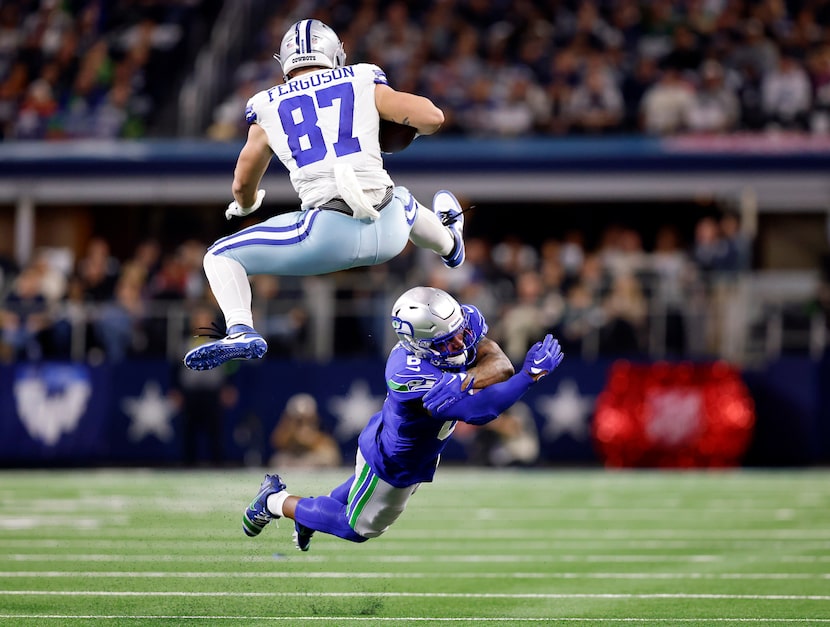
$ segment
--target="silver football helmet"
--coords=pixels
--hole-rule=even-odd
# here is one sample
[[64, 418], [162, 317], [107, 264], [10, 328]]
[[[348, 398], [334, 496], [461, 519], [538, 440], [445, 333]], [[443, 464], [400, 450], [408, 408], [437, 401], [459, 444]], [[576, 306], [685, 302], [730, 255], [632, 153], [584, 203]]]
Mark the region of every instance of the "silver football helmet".
[[394, 304], [391, 313], [392, 325], [400, 342], [414, 355], [444, 369], [457, 369], [471, 364], [476, 359], [476, 346], [488, 330], [484, 317], [475, 306], [460, 304], [451, 296], [442, 290], [430, 287], [415, 287], [402, 294]]
[[286, 78], [296, 69], [304, 67], [317, 66], [327, 68], [336, 68], [344, 65], [346, 57], [341, 40], [331, 28], [321, 21], [314, 19], [305, 19], [297, 22], [290, 27], [283, 37], [279, 53], [273, 55], [280, 63]]

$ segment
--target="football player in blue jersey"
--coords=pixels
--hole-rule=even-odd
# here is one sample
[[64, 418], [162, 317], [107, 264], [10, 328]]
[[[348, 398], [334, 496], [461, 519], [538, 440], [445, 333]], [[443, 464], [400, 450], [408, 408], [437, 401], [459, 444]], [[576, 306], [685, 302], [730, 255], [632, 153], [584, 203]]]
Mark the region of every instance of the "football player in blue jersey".
[[358, 543], [380, 536], [395, 522], [420, 484], [432, 481], [441, 454], [458, 421], [476, 425], [487, 424], [521, 398], [533, 384], [554, 370], [564, 357], [557, 340], [548, 335], [529, 350], [518, 373], [498, 344], [486, 337], [487, 325], [477, 307], [460, 304], [445, 291], [430, 287], [415, 287], [402, 294], [392, 307], [392, 324], [399, 340], [390, 353], [385, 368], [387, 394], [381, 410], [371, 417], [359, 437], [354, 474], [326, 496], [304, 497], [290, 494], [279, 475], [266, 475], [256, 496], [243, 513], [243, 531], [249, 536], [257, 536], [272, 519], [286, 517], [295, 520], [294, 541], [300, 550], [306, 551], [316, 530]]
[[436, 133], [444, 122], [444, 113], [425, 97], [392, 89], [382, 68], [372, 64], [345, 65], [344, 46], [334, 31], [319, 20], [305, 19], [293, 24], [283, 38], [278, 58], [283, 70], [286, 82], [255, 94], [247, 103], [248, 138], [237, 159], [232, 187], [233, 198], [224, 215], [228, 218], [248, 216], [261, 206], [265, 192], [259, 185], [274, 155], [284, 164], [300, 200], [300, 209], [278, 215], [215, 242], [206, 253], [203, 264], [210, 288], [225, 317], [226, 335], [192, 349], [183, 357], [186, 367], [196, 370], [212, 369], [229, 360], [261, 358], [268, 349], [265, 339], [254, 329], [249, 274], [319, 275], [357, 267], [383, 263], [401, 253], [408, 241], [439, 254], [447, 267], [456, 268], [464, 262], [463, 211], [453, 193], [443, 189], [435, 194], [431, 210], [421, 205], [405, 187], [395, 185], [384, 167], [379, 137], [380, 119], [413, 127], [421, 136]]

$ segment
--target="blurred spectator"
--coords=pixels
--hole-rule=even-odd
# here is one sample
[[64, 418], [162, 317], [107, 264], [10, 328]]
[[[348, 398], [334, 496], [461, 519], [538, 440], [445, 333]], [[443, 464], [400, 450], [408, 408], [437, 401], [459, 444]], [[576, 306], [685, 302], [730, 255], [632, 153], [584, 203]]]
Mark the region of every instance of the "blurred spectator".
[[44, 80], [40, 79], [29, 84], [24, 97], [19, 107], [12, 134], [15, 139], [39, 139], [49, 136], [51, 129], [50, 125], [54, 116], [58, 109], [58, 104], [55, 99], [51, 85]]
[[717, 61], [710, 59], [703, 63], [700, 70], [701, 81], [689, 111], [688, 119], [690, 131], [701, 133], [723, 133], [737, 130], [740, 120], [740, 104], [736, 94], [725, 82], [723, 68]]
[[377, 60], [371, 61], [382, 67], [392, 79], [392, 84], [399, 84], [397, 77], [405, 75], [407, 66], [413, 58], [417, 57], [421, 46], [424, 33], [422, 28], [418, 27], [415, 21], [411, 19], [408, 3], [401, 0], [394, 0], [387, 5], [383, 18], [375, 21], [366, 34], [366, 47], [377, 55]]
[[96, 311], [93, 326], [94, 338], [103, 351], [104, 360], [115, 363], [122, 362], [128, 357], [140, 352], [146, 346], [147, 340], [145, 325], [146, 309], [142, 296], [144, 277], [142, 270], [135, 266], [128, 266], [116, 282], [114, 300], [100, 303]]
[[[466, 253], [466, 260], [460, 270], [465, 276], [452, 292], [456, 295], [459, 301], [476, 305], [487, 320], [496, 320], [500, 314], [502, 305], [507, 299], [507, 295], [513, 296], [513, 286], [511, 278], [504, 275], [494, 264], [491, 255], [491, 245], [489, 241], [482, 238], [470, 237], [465, 239]], [[409, 281], [412, 283], [431, 284], [428, 279], [421, 281]], [[453, 277], [460, 269], [456, 269], [450, 273]]]
[[752, 266], [752, 242], [750, 237], [742, 228], [741, 218], [739, 213], [733, 209], [724, 212], [720, 219], [719, 224], [721, 235], [726, 245], [725, 258], [722, 263], [722, 270], [729, 272], [738, 273], [750, 270]]
[[520, 76], [511, 81], [504, 97], [495, 101], [487, 114], [484, 123], [489, 131], [496, 136], [508, 137], [529, 136], [542, 129], [547, 125], [550, 112], [550, 104], [545, 92], [527, 76]]
[[727, 318], [725, 310], [729, 307], [730, 293], [734, 291], [733, 281], [737, 276], [735, 266], [738, 258], [737, 251], [724, 236], [719, 218], [715, 216], [706, 216], [696, 224], [693, 258], [699, 269], [708, 302], [709, 315], [707, 319], [705, 332], [706, 349], [709, 354], [715, 354], [724, 338], [724, 326]]
[[580, 355], [595, 353], [599, 346], [593, 343], [597, 339], [595, 335], [598, 331], [601, 321], [601, 312], [587, 284], [580, 280], [569, 287], [566, 295], [565, 306], [561, 321], [555, 333], [565, 354]]
[[763, 108], [767, 119], [767, 127], [772, 128], [792, 130], [804, 130], [808, 128], [809, 114], [812, 103], [812, 87], [807, 73], [798, 60], [788, 54], [783, 54], [780, 58], [777, 68], [768, 72], [763, 76], [761, 84]]
[[255, 317], [258, 321], [258, 329], [268, 342], [270, 351], [274, 354], [287, 357], [300, 355], [308, 337], [310, 313], [302, 306], [297, 304], [303, 302], [304, 293], [301, 279], [297, 277], [281, 277], [273, 275], [256, 275], [251, 277], [252, 295], [252, 303]]
[[815, 134], [830, 135], [830, 42], [816, 48], [808, 58], [808, 65], [812, 82], [814, 87], [813, 98], [813, 112], [810, 119], [810, 129]]
[[[524, 402], [518, 402], [500, 415], [497, 419], [479, 428], [469, 429], [469, 425], [458, 424], [456, 431], [462, 431], [460, 439], [466, 440], [465, 445], [470, 462], [477, 465], [500, 467], [531, 467], [539, 461], [540, 447], [539, 433], [530, 408]], [[471, 431], [468, 437], [464, 431]]]
[[779, 53], [777, 45], [765, 34], [763, 23], [755, 17], [751, 17], [740, 24], [741, 33], [739, 35], [740, 39], [725, 63], [730, 67], [739, 68], [749, 66], [753, 67], [753, 73], [759, 76], [763, 76], [774, 70], [778, 62]]
[[14, 282], [11, 290], [3, 300], [0, 310], [0, 327], [2, 331], [0, 338], [0, 356], [6, 361], [15, 361], [19, 359], [40, 360], [43, 355], [43, 340], [51, 325], [48, 303], [40, 288], [40, 274], [35, 267], [26, 267], [20, 273]]
[[71, 270], [71, 256], [64, 251], [59, 249], [40, 248], [35, 251], [31, 265], [39, 275], [39, 282], [41, 291], [51, 305], [61, 301], [66, 293], [68, 276]]
[[492, 247], [492, 259], [499, 270], [509, 276], [514, 277], [527, 270], [535, 269], [538, 262], [538, 251], [531, 245], [527, 243], [517, 236], [509, 234]]
[[[207, 137], [213, 140], [222, 141], [231, 140], [246, 135], [248, 125], [244, 116], [246, 104], [251, 95], [260, 90], [263, 86], [253, 81], [240, 81], [236, 88], [214, 111], [212, 124], [208, 128], [206, 132]], [[277, 61], [271, 59], [273, 63]]]
[[564, 135], [570, 131], [570, 125], [569, 110], [572, 93], [579, 81], [578, 60], [576, 55], [568, 48], [553, 55], [549, 82], [546, 87], [547, 96], [550, 103], [549, 130], [553, 135]]
[[602, 299], [603, 322], [600, 331], [600, 352], [605, 355], [626, 356], [634, 356], [643, 353], [645, 345], [644, 335], [646, 328], [648, 312], [648, 305], [641, 285], [636, 277], [630, 272], [613, 276], [610, 292]]
[[268, 464], [274, 468], [320, 468], [341, 466], [342, 460], [341, 452], [337, 441], [329, 434], [323, 431], [316, 401], [313, 396], [305, 393], [294, 394], [287, 402], [286, 406], [270, 436], [270, 442], [274, 452]]
[[662, 68], [658, 81], [646, 89], [640, 103], [640, 113], [641, 117], [640, 128], [648, 134], [671, 135], [687, 130], [689, 125], [689, 116], [695, 102], [695, 91], [693, 86], [683, 79], [679, 71], [671, 66]]
[[515, 363], [521, 362], [530, 346], [545, 334], [546, 330], [553, 326], [555, 321], [548, 319], [542, 306], [543, 286], [541, 277], [536, 270], [527, 270], [520, 273], [516, 278], [516, 289], [515, 300], [504, 307], [495, 335], [499, 337], [498, 341], [509, 358]]
[[612, 278], [623, 275], [639, 276], [647, 267], [648, 263], [641, 236], [637, 230], [627, 226], [623, 227], [616, 225], [611, 225], [604, 230], [599, 251], [604, 271]]
[[137, 245], [131, 258], [128, 260], [127, 265], [134, 265], [141, 269], [143, 277], [143, 289], [146, 293], [150, 285], [154, 282], [154, 278], [159, 271], [161, 266], [162, 252], [160, 241], [150, 238], [142, 241]]
[[188, 295], [188, 289], [190, 269], [186, 260], [186, 256], [182, 254], [182, 249], [178, 249], [175, 253], [163, 255], [158, 273], [153, 278], [149, 286], [149, 293], [153, 300], [166, 300], [170, 301], [185, 300]]
[[730, 209], [719, 216], [708, 216], [701, 219], [696, 226], [693, 258], [703, 275], [709, 279], [718, 278], [725, 278], [750, 269], [752, 264], [752, 240], [741, 228], [740, 214]]
[[762, 90], [762, 76], [754, 65], [746, 64], [739, 68], [740, 83], [738, 89], [738, 94], [740, 110], [741, 128], [751, 131], [758, 131], [763, 129], [766, 125], [767, 118], [764, 109]]
[[682, 244], [680, 235], [676, 226], [668, 224], [660, 227], [656, 235], [654, 251], [650, 256], [653, 286], [652, 294], [657, 312], [662, 313], [664, 324], [664, 343], [667, 353], [675, 355], [686, 355], [687, 347], [686, 317], [690, 306], [689, 297], [691, 284], [694, 279], [694, 271], [688, 254]]
[[574, 131], [589, 134], [595, 134], [611, 132], [619, 130], [624, 117], [624, 104], [622, 94], [613, 79], [609, 71], [601, 64], [594, 63], [589, 66], [584, 81], [573, 90], [567, 104], [567, 109], [570, 126]]
[[680, 18], [678, 12], [680, 7], [670, 0], [653, 0], [643, 6], [641, 19], [642, 33], [636, 45], [640, 54], [658, 59], [669, 53], [673, 47], [672, 34]]
[[570, 229], [565, 235], [562, 244], [560, 254], [560, 259], [565, 273], [566, 281], [570, 281], [580, 273], [585, 257], [585, 251], [584, 234], [581, 230]]
[[687, 80], [692, 80], [695, 74], [703, 61], [702, 49], [699, 44], [697, 35], [686, 24], [680, 23], [675, 28], [672, 35], [672, 49], [660, 59], [664, 67], [671, 67], [675, 69]]
[[76, 272], [87, 299], [93, 302], [100, 302], [111, 300], [114, 295], [114, 291], [120, 269], [120, 263], [111, 253], [109, 243], [102, 237], [93, 237], [88, 241], [85, 255], [76, 263]]
[[653, 84], [657, 82], [659, 75], [657, 62], [652, 57], [640, 57], [635, 60], [633, 70], [624, 73], [621, 83], [621, 94], [624, 104], [623, 130], [634, 133], [641, 130], [641, 102], [644, 95]]
[[[207, 371], [192, 371], [177, 361], [173, 374], [169, 397], [181, 414], [182, 462], [191, 468], [206, 460], [215, 468], [224, 464], [224, 428], [226, 412], [238, 403], [238, 390], [232, 383], [231, 377], [234, 367], [232, 363]], [[198, 305], [191, 313], [189, 323], [191, 331], [186, 348], [177, 352], [182, 353], [207, 340], [201, 334], [221, 317], [217, 309]]]

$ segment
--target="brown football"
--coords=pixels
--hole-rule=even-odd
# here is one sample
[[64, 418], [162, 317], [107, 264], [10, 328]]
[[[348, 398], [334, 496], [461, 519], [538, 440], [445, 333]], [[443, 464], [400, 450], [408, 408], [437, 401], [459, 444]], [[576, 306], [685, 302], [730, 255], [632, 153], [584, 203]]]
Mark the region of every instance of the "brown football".
[[400, 151], [406, 148], [415, 138], [417, 131], [415, 127], [409, 126], [386, 120], [381, 119], [379, 129], [379, 140], [381, 151], [385, 153], [392, 153]]

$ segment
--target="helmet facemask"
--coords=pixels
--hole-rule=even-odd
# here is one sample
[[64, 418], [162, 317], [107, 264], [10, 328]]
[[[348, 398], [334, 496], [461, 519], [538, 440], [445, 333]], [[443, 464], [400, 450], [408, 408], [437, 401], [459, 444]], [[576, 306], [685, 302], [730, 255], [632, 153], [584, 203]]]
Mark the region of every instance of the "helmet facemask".
[[477, 355], [476, 346], [487, 331], [487, 325], [477, 308], [467, 305], [461, 305], [447, 293], [434, 288], [418, 287], [405, 292], [392, 307], [392, 325], [401, 343], [414, 355], [442, 369], [460, 369], [473, 363]]

